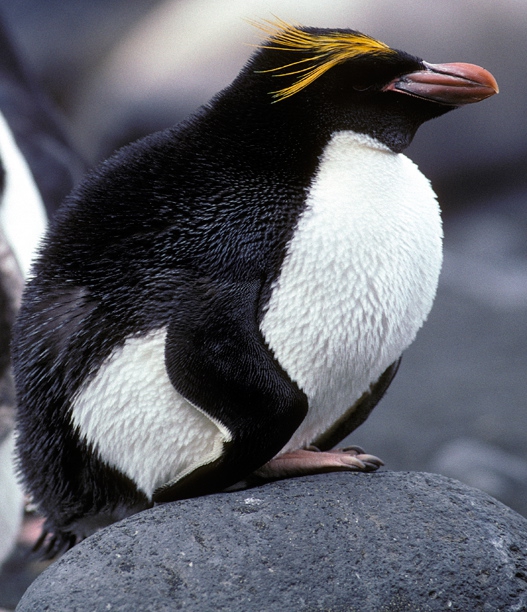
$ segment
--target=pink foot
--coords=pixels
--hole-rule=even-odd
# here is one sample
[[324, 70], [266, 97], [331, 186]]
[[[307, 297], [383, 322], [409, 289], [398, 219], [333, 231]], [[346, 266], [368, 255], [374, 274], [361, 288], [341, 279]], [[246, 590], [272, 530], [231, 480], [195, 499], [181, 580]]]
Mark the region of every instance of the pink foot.
[[261, 478], [268, 479], [285, 478], [303, 475], [322, 473], [336, 471], [354, 471], [369, 472], [374, 471], [384, 464], [379, 458], [365, 453], [360, 447], [352, 446], [325, 452], [318, 451], [315, 446], [286, 453], [273, 459], [256, 471], [254, 475]]

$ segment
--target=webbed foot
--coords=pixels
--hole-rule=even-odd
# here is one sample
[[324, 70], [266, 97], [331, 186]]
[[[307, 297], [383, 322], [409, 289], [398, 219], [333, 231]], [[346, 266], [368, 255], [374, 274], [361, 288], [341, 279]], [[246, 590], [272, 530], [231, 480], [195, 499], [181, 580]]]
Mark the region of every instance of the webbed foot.
[[337, 471], [353, 471], [368, 472], [375, 471], [384, 464], [382, 460], [375, 456], [368, 454], [361, 448], [357, 446], [352, 446], [323, 452], [315, 447], [310, 447], [285, 453], [273, 459], [257, 470], [254, 474], [257, 478], [270, 479], [285, 478], [297, 476]]

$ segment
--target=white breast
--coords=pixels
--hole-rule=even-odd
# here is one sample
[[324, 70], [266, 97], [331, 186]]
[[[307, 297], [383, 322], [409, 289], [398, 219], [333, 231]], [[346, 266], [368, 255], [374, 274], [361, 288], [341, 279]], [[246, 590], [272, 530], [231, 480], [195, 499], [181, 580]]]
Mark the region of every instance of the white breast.
[[436, 291], [442, 258], [442, 232], [439, 208], [429, 182], [409, 159], [393, 152], [372, 138], [350, 132], [341, 132], [334, 135], [323, 154], [307, 200], [307, 205], [288, 248], [281, 272], [273, 290], [261, 327], [263, 335], [281, 365], [305, 392], [309, 400], [309, 411], [305, 420], [282, 452], [308, 444], [338, 419], [400, 355], [410, 344], [430, 311]]

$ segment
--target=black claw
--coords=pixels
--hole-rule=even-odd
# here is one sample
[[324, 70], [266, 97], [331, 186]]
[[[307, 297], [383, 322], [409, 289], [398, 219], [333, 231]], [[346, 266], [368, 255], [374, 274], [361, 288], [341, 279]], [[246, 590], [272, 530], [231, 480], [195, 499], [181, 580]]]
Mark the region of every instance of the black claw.
[[49, 531], [43, 530], [38, 539], [33, 546], [31, 550], [32, 553], [36, 553], [43, 547], [44, 543], [49, 535]]
[[358, 454], [366, 454], [364, 449], [362, 447], [354, 445], [352, 445], [347, 447], [339, 449], [336, 449], [335, 452], [345, 452], [354, 451]]
[[78, 543], [79, 539], [74, 533], [63, 533], [55, 534], [44, 529], [31, 550], [31, 555], [35, 555], [40, 559], [46, 561], [51, 560], [60, 555], [66, 552]]

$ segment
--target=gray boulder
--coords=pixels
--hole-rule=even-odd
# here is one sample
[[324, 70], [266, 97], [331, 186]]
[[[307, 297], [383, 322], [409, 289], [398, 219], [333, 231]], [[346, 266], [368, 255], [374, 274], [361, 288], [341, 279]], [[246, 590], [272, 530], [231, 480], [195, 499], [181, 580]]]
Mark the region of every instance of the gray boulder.
[[277, 482], [257, 488], [162, 505], [104, 529], [68, 552], [33, 583], [17, 607], [18, 612], [61, 610], [72, 612], [167, 610], [212, 611], [334, 611], [359, 612], [442, 611], [527, 611], [527, 520], [487, 495], [442, 476], [423, 473], [382, 472], [374, 474], [335, 473]]

